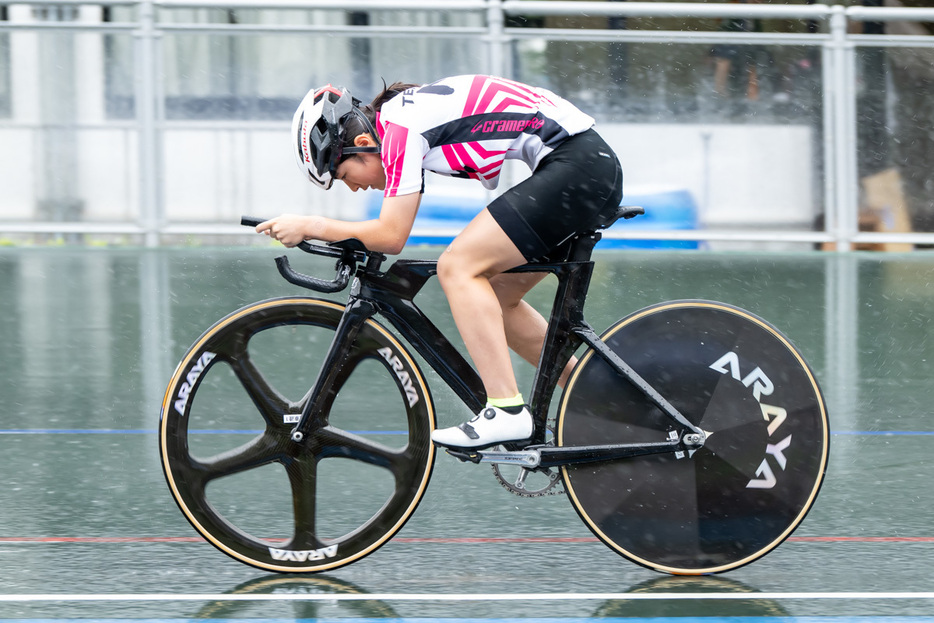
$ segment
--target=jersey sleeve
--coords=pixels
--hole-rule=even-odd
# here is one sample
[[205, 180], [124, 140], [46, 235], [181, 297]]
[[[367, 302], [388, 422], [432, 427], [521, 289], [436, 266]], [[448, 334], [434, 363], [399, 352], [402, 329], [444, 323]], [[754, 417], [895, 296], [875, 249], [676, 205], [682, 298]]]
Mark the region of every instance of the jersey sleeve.
[[392, 197], [421, 191], [423, 187], [423, 177], [422, 162], [425, 155], [428, 151], [428, 144], [421, 134], [396, 123], [386, 122], [382, 141], [381, 156], [382, 164], [386, 174], [385, 197]]

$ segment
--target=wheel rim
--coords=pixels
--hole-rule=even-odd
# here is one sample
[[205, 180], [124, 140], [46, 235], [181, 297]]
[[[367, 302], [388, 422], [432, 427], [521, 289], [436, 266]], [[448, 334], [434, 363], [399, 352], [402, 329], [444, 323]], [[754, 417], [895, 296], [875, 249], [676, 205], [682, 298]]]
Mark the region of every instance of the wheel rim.
[[[428, 483], [435, 455], [429, 439], [434, 419], [429, 392], [413, 360], [395, 338], [378, 324], [367, 320], [342, 364], [337, 391], [328, 397], [326, 425], [311, 432], [300, 447], [288, 438], [306, 397], [300, 393], [308, 390], [320, 364], [320, 357], [283, 370], [277, 360], [323, 352], [344, 309], [339, 305], [306, 299], [280, 299], [257, 304], [236, 312], [207, 331], [189, 351], [169, 385], [163, 407], [160, 440], [164, 472], [173, 495], [188, 520], [210, 543], [242, 562], [273, 571], [305, 572], [329, 570], [366, 556], [387, 541], [410, 518]], [[379, 392], [378, 412], [360, 419], [356, 403], [369, 392]], [[284, 391], [278, 378], [301, 373], [306, 377]], [[366, 483], [366, 487], [348, 489], [347, 482]]]
[[[590, 529], [613, 549], [640, 564], [671, 573], [714, 573], [742, 566], [776, 547], [800, 523], [818, 492], [826, 466], [828, 441], [826, 412], [820, 390], [810, 369], [788, 340], [767, 323], [742, 310], [718, 303], [687, 301], [660, 305], [637, 313], [612, 327], [603, 339], [695, 425], [711, 433], [705, 446], [691, 456], [656, 455], [596, 465], [565, 468], [565, 482], [573, 504]], [[587, 353], [570, 379], [559, 413], [558, 444], [567, 445], [666, 440], [670, 420], [602, 360]]]

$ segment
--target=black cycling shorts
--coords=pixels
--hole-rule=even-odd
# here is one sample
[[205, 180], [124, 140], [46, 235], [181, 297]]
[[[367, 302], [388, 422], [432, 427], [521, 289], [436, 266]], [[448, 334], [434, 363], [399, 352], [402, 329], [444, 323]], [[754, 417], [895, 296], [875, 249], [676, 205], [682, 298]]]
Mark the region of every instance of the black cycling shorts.
[[622, 170], [615, 153], [595, 131], [591, 129], [567, 139], [543, 159], [530, 177], [507, 191], [487, 207], [499, 225], [528, 261], [545, 258], [548, 253], [577, 233], [596, 229], [616, 212], [622, 198]]

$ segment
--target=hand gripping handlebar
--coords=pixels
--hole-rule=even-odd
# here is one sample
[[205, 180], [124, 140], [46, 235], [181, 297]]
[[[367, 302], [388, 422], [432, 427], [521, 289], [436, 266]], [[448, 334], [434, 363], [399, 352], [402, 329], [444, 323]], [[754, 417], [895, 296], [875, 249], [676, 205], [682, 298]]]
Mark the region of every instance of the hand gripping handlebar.
[[[337, 243], [340, 247], [319, 245], [302, 242], [296, 246], [301, 250], [312, 254], [338, 258], [337, 269], [337, 274], [334, 280], [329, 281], [300, 273], [291, 268], [288, 258], [283, 255], [275, 258], [276, 264], [280, 274], [289, 282], [302, 287], [325, 293], [333, 293], [344, 289], [348, 284], [356, 263], [365, 259], [366, 253], [359, 244]], [[266, 220], [261, 218], [241, 216], [241, 225], [255, 227]]]

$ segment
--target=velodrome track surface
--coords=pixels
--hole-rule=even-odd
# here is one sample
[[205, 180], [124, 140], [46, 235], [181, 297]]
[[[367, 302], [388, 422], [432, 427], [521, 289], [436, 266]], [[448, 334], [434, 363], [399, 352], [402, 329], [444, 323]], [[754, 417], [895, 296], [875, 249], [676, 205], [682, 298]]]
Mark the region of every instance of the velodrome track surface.
[[[31, 621], [86, 619], [176, 621], [197, 619], [526, 620], [723, 620], [858, 621], [934, 621], [932, 498], [930, 479], [934, 441], [931, 392], [934, 374], [934, 257], [927, 255], [600, 252], [586, 318], [598, 329], [645, 305], [674, 298], [709, 298], [733, 303], [765, 317], [791, 337], [812, 363], [827, 395], [833, 434], [827, 480], [814, 508], [792, 538], [762, 560], [720, 577], [679, 578], [660, 575], [624, 560], [593, 538], [563, 496], [521, 499], [498, 487], [487, 466], [465, 465], [441, 454], [425, 499], [398, 537], [369, 557], [323, 576], [273, 575], [232, 561], [199, 538], [178, 511], [163, 480], [156, 442], [159, 406], [169, 375], [186, 347], [217, 318], [251, 301], [298, 292], [276, 276], [270, 249], [116, 250], [112, 249], [0, 249], [0, 451], [5, 486], [0, 489], [0, 618]], [[435, 383], [433, 389], [441, 423], [458, 422], [464, 415], [450, 393]], [[421, 306], [446, 330], [452, 329], [439, 289], [429, 289]], [[533, 300], [543, 306], [550, 299], [547, 291]], [[426, 258], [438, 254], [431, 249], [415, 251]]]

